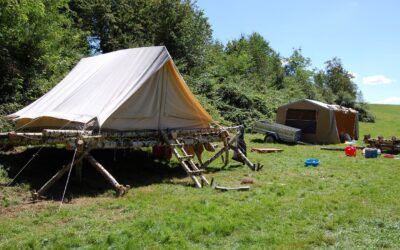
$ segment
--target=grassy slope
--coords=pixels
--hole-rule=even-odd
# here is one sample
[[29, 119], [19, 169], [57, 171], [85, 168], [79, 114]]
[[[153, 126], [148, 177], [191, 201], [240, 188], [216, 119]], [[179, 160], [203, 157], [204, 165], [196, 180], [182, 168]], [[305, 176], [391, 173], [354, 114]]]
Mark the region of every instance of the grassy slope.
[[[251, 159], [266, 165], [261, 172], [253, 173], [245, 167], [232, 162], [227, 170], [219, 171], [219, 160], [207, 177], [214, 177], [217, 183], [236, 187], [245, 177], [255, 180], [251, 191], [221, 193], [209, 188], [196, 189], [186, 185], [191, 180], [171, 177], [161, 183], [141, 186], [133, 189], [123, 198], [112, 198], [109, 192], [95, 198], [78, 198], [58, 209], [58, 203], [51, 201], [27, 205], [16, 204], [8, 206], [0, 205], [0, 248], [17, 248], [26, 247], [41, 248], [74, 247], [83, 246], [94, 248], [124, 247], [129, 248], [225, 248], [257, 249], [266, 247], [297, 248], [339, 247], [344, 248], [400, 248], [400, 202], [398, 198], [400, 175], [400, 160], [384, 159], [347, 158], [340, 152], [322, 151], [316, 146], [267, 145], [259, 142], [262, 136], [256, 134], [246, 136], [249, 148], [271, 146], [283, 148], [284, 152], [276, 154], [263, 154], [249, 153]], [[361, 134], [367, 131], [375, 135], [377, 127], [382, 128], [379, 132], [385, 135], [400, 134], [398, 128], [400, 124], [400, 107], [373, 106], [371, 110], [377, 112], [377, 125], [361, 124]], [[314, 168], [303, 167], [302, 161], [310, 156], [321, 159], [321, 166]], [[0, 187], [0, 196], [7, 200], [7, 193], [16, 192], [28, 195], [23, 186], [18, 190]]]
[[400, 105], [386, 105], [372, 104], [370, 106], [370, 110], [376, 117], [376, 123], [365, 123], [361, 124], [360, 129], [360, 135], [362, 140], [363, 135], [367, 134], [371, 134], [374, 138], [380, 135], [387, 137], [395, 136], [400, 137], [400, 126], [399, 122], [400, 116]]

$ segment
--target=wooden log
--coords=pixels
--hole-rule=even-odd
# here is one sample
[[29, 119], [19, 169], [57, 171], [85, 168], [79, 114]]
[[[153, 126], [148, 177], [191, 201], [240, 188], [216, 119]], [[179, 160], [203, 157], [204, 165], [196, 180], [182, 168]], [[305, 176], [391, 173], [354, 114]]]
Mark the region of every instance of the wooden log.
[[[323, 147], [319, 149], [322, 149], [320, 150], [335, 151], [343, 151], [346, 149], [344, 148], [335, 148], [327, 147]], [[364, 146], [356, 146], [356, 149], [360, 149], [361, 150], [365, 148]]]
[[89, 130], [62, 130], [48, 129], [44, 129], [42, 132], [43, 136], [73, 136], [88, 135], [92, 135], [93, 131]]
[[106, 178], [116, 191], [118, 197], [123, 196], [127, 191], [127, 187], [124, 186], [118, 183], [118, 181], [101, 165], [92, 155], [88, 154], [85, 157], [86, 160], [99, 172]]
[[[106, 132], [96, 135], [91, 131], [71, 130], [58, 130], [46, 129], [41, 132], [20, 132], [0, 133], [0, 146], [5, 145], [15, 146], [36, 145], [51, 145], [64, 144], [67, 148], [72, 149], [77, 148], [77, 143], [80, 139], [87, 145], [96, 148], [112, 149], [117, 148], [132, 148], [149, 147], [163, 144], [163, 140], [160, 139], [160, 133], [168, 131], [173, 131], [181, 142], [186, 145], [194, 145], [202, 142], [202, 144], [222, 141], [227, 131], [237, 131], [237, 127], [224, 127], [222, 128], [207, 128], [191, 129], [159, 130], [144, 130], [121, 132]], [[172, 138], [169, 143], [173, 143]]]
[[210, 164], [223, 154], [226, 151], [230, 149], [230, 145], [238, 138], [236, 137], [240, 134], [236, 134], [233, 138], [231, 138], [227, 144], [227, 146], [222, 147], [217, 153], [208, 160], [207, 161], [203, 163], [202, 168], [207, 168], [209, 164]]
[[65, 165], [51, 178], [36, 192], [35, 191], [32, 193], [32, 197], [35, 201], [36, 200], [40, 198], [43, 197], [44, 193], [57, 181], [67, 172], [69, 171], [69, 169], [78, 163], [82, 161], [85, 155], [86, 154], [83, 154], [77, 158], [72, 164], [73, 165], [69, 164]]
[[[223, 161], [224, 165], [223, 163], [223, 168], [224, 168], [229, 164], [229, 144], [228, 139], [226, 136], [223, 140], [224, 144], [225, 145], [223, 146], [228, 148], [228, 150], [225, 151], [225, 157], [222, 158], [224, 158]], [[235, 141], [236, 140], [238, 135], [234, 137], [236, 137]]]
[[[78, 161], [80, 162], [77, 162], [75, 169], [75, 174], [80, 184], [81, 182], [82, 184], [82, 175], [83, 165], [83, 161]], [[81, 157], [81, 153], [79, 153], [78, 158]]]
[[215, 187], [216, 190], [225, 191], [246, 191], [250, 190], [250, 186], [233, 187], [232, 187], [216, 186]]
[[253, 148], [252, 147], [251, 152], [264, 153], [271, 153], [282, 152], [283, 150], [284, 149], [272, 148]]
[[240, 149], [235, 147], [231, 145], [231, 149], [235, 151], [236, 151], [237, 155], [238, 154], [240, 158], [244, 160], [244, 162], [250, 169], [254, 171], [258, 171], [262, 169], [263, 167], [263, 165], [258, 164], [260, 163], [254, 164], [244, 155], [244, 154]]

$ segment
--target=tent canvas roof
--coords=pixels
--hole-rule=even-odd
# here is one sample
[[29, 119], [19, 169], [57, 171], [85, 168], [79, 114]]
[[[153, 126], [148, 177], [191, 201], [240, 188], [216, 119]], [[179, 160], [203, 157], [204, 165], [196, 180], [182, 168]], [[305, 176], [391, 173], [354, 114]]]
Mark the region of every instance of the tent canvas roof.
[[63, 80], [47, 93], [36, 101], [15, 113], [7, 116], [17, 122], [17, 127], [49, 127], [60, 126], [67, 123], [82, 125], [94, 120], [98, 127], [115, 130], [153, 129], [185, 127], [207, 127], [212, 120], [210, 116], [203, 108], [191, 92], [176, 68], [165, 46], [127, 49], [82, 59]]
[[319, 106], [326, 109], [330, 110], [348, 112], [357, 113], [357, 111], [353, 109], [344, 107], [339, 105], [332, 104], [328, 104], [315, 100], [308, 99], [305, 99], [297, 101], [284, 105], [283, 106], [291, 105], [295, 103], [302, 102], [308, 102]]

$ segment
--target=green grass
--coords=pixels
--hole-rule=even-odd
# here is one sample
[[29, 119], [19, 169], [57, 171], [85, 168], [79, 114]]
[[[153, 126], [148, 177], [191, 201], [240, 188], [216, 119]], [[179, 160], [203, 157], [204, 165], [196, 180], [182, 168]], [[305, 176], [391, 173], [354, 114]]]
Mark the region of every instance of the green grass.
[[[75, 199], [59, 208], [59, 202], [51, 200], [27, 205], [23, 199], [11, 196], [27, 197], [29, 188], [26, 184], [11, 188], [0, 187], [0, 200], [9, 200], [0, 204], [0, 249], [40, 248], [72, 248], [107, 249], [111, 248], [142, 249], [200, 249], [211, 248], [215, 249], [316, 248], [387, 248], [398, 249], [400, 245], [400, 203], [399, 198], [400, 160], [380, 158], [376, 159], [366, 159], [360, 156], [353, 158], [345, 157], [343, 152], [322, 151], [318, 146], [295, 146], [261, 143], [262, 135], [247, 133], [246, 138], [249, 150], [253, 147], [277, 147], [285, 149], [283, 153], [267, 154], [249, 153], [249, 159], [263, 163], [264, 167], [260, 172], [252, 172], [246, 167], [233, 162], [224, 170], [220, 171], [221, 163], [218, 159], [206, 177], [214, 177], [216, 183], [229, 186], [239, 186], [242, 179], [254, 179], [250, 192], [219, 192], [211, 188], [197, 189], [191, 186], [189, 178], [181, 178], [179, 173], [174, 172], [160, 180], [141, 185], [132, 189], [124, 198], [114, 198], [109, 190], [94, 197], [87, 196]], [[360, 136], [367, 131], [374, 135], [399, 135], [400, 117], [400, 106], [373, 105], [371, 109], [377, 116], [377, 124], [361, 124]], [[308, 168], [303, 166], [304, 159], [314, 157], [321, 159], [321, 166]], [[0, 179], [3, 183], [9, 178], [0, 173]]]
[[381, 135], [388, 138], [394, 136], [400, 137], [400, 128], [399, 124], [400, 114], [400, 105], [391, 105], [371, 104], [369, 106], [371, 112], [375, 115], [376, 119], [376, 123], [362, 123], [360, 126], [360, 135], [362, 140], [364, 135], [369, 134], [374, 138]]

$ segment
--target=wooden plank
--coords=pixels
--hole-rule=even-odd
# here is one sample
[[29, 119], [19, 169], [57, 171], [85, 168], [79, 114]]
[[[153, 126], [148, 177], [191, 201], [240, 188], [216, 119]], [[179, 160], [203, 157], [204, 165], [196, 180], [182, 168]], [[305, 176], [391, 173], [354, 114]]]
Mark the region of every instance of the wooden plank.
[[215, 189], [222, 191], [246, 191], [250, 190], [250, 186], [233, 187], [232, 187], [216, 186], [215, 185]]
[[[319, 149], [323, 150], [332, 151], [343, 151], [346, 149], [344, 148], [328, 147], [322, 147]], [[356, 146], [356, 149], [361, 149], [361, 150], [365, 148], [366, 147], [360, 146]]]
[[267, 153], [282, 152], [283, 150], [284, 149], [272, 148], [253, 148], [252, 147], [251, 152], [263, 153]]

